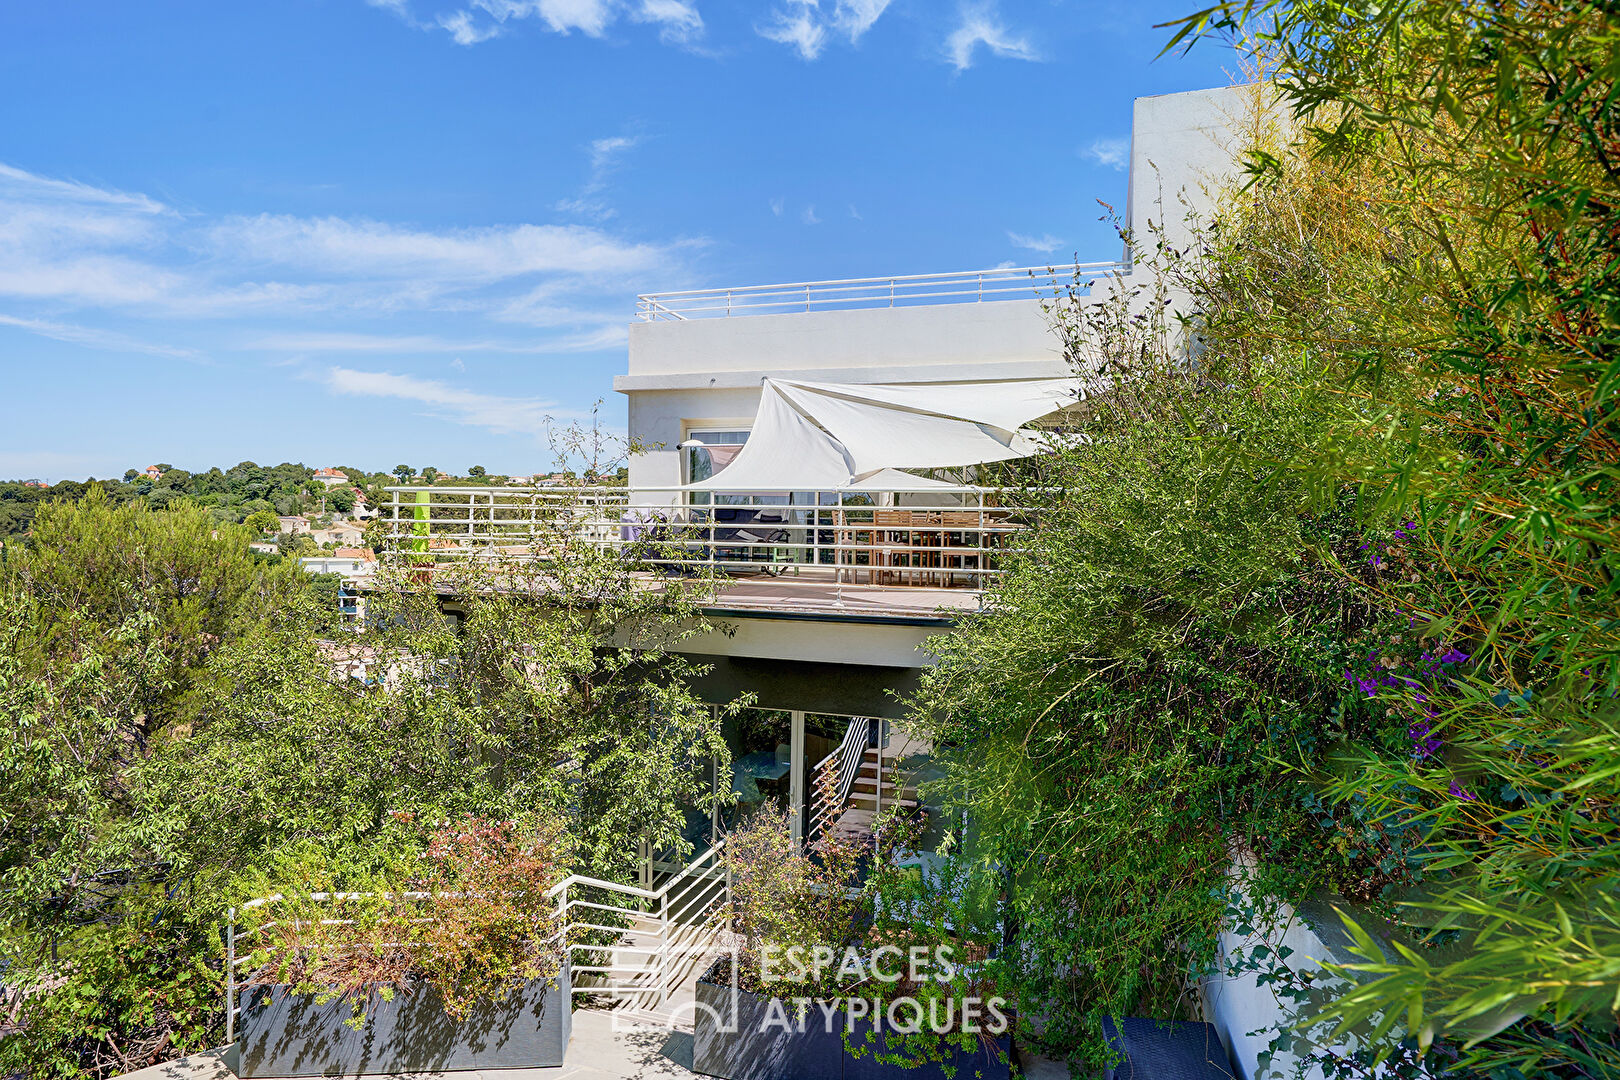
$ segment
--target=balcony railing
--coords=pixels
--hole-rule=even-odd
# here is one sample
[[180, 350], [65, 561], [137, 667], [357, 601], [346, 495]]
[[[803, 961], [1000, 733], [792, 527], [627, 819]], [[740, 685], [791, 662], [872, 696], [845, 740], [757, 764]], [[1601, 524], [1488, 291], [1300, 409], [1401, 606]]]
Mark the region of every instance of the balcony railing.
[[646, 322], [797, 312], [983, 302], [1032, 298], [1070, 287], [1080, 278], [1082, 289], [1090, 288], [1086, 281], [1129, 270], [1123, 262], [1096, 262], [1056, 266], [1014, 267], [952, 273], [865, 278], [656, 293], [638, 296], [638, 319]]
[[937, 487], [910, 491], [774, 494], [713, 491], [697, 496], [708, 501], [693, 505], [690, 494], [678, 488], [536, 488], [435, 486], [389, 488], [383, 562], [423, 570], [480, 564], [494, 568], [560, 560], [579, 542], [616, 552], [630, 570], [653, 577], [709, 572], [723, 578], [759, 580], [774, 578], [800, 585], [856, 585], [888, 590], [984, 590], [1003, 572], [1000, 563], [1013, 537], [1032, 522], [1034, 510], [1009, 503], [1007, 492], [970, 486]]

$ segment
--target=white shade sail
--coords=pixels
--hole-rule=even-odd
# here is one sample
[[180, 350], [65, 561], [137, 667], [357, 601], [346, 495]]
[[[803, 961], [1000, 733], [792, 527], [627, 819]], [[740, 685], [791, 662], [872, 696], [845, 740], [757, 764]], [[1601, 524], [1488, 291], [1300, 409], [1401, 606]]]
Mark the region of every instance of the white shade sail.
[[839, 384], [766, 379], [759, 408], [747, 442], [723, 473], [688, 486], [697, 490], [835, 490], [865, 480], [884, 469], [957, 467], [1024, 457], [1041, 451], [1041, 442], [1022, 425], [1080, 400], [1085, 395], [1078, 379], [1054, 379], [945, 384]]

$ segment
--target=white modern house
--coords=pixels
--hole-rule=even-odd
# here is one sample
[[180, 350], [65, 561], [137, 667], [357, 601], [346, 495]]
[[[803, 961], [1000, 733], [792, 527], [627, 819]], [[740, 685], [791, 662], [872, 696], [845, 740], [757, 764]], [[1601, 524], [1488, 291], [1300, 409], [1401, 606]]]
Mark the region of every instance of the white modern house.
[[[1140, 285], [1138, 269], [1122, 251], [1091, 263], [734, 287], [640, 295], [629, 331], [627, 370], [613, 384], [628, 400], [629, 435], [643, 449], [630, 462], [628, 486], [567, 493], [538, 486], [397, 488], [382, 513], [392, 520], [394, 555], [411, 548], [416, 559], [507, 558], [526, 549], [520, 523], [551, 499], [577, 498], [583, 534], [631, 553], [650, 543], [678, 542], [678, 556], [660, 558], [648, 577], [702, 564], [722, 579], [707, 614], [726, 628], [682, 646], [714, 669], [703, 690], [718, 703], [752, 690], [763, 715], [735, 740], [740, 800], [775, 799], [796, 810], [805, 836], [848, 813], [909, 795], [903, 783], [889, 788], [899, 747], [889, 747], [887, 724], [930, 656], [924, 644], [977, 606], [998, 571], [998, 554], [1028, 518], [1000, 493], [977, 485], [979, 466], [1041, 451], [1039, 425], [1062, 425], [1063, 410], [1106, 388], [1071, 369], [1042, 304], [1079, 275], [1097, 302]], [[1253, 112], [1254, 88], [1237, 87], [1140, 99], [1135, 103], [1125, 223], [1134, 234], [1183, 241], [1187, 213], [1209, 205], [1208, 188], [1235, 171], [1230, 146]], [[839, 748], [862, 761], [849, 761], [846, 806], [813, 807], [814, 776]], [[871, 719], [870, 748], [846, 745], [851, 716]]]
[[[733, 765], [728, 782], [741, 810], [768, 801], [791, 808], [806, 840], [829, 830], [857, 832], [886, 806], [916, 800], [915, 781], [929, 747], [909, 742], [890, 726], [930, 656], [925, 643], [977, 607], [998, 572], [998, 553], [1027, 521], [1027, 511], [985, 485], [980, 466], [1041, 452], [1044, 428], [1062, 427], [1064, 411], [1108, 387], [1073, 369], [1049, 325], [1042, 301], [1080, 274], [1096, 303], [1142, 282], [1125, 250], [1080, 266], [1020, 267], [642, 294], [630, 325], [627, 368], [613, 386], [628, 398], [629, 436], [643, 448], [630, 462], [628, 486], [575, 492], [581, 532], [630, 554], [648, 545], [665, 545], [648, 579], [701, 564], [721, 575], [707, 615], [727, 629], [682, 645], [713, 670], [698, 690], [717, 704], [753, 691], [758, 707], [727, 731]], [[1255, 88], [1239, 87], [1139, 99], [1135, 102], [1125, 224], [1138, 238], [1154, 231], [1173, 245], [1187, 238], [1186, 215], [1209, 205], [1208, 188], [1235, 173], [1231, 145], [1253, 112]], [[534, 486], [391, 488], [391, 556], [415, 561], [532, 555], [520, 527], [560, 492]], [[690, 836], [697, 848], [721, 842], [727, 821], [694, 820]], [[677, 879], [682, 869], [649, 854], [642, 885]]]

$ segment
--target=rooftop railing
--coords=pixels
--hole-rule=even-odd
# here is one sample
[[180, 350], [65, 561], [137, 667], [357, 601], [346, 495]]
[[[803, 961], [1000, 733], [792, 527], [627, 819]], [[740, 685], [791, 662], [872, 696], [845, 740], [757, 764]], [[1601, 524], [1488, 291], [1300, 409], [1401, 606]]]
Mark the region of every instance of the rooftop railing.
[[1013, 267], [951, 273], [864, 278], [655, 293], [638, 296], [638, 319], [649, 322], [796, 312], [968, 303], [1032, 298], [1074, 285], [1075, 279], [1097, 278], [1128, 271], [1128, 264], [1115, 261], [1034, 267]]
[[459, 566], [507, 567], [565, 559], [569, 547], [581, 543], [616, 552], [628, 569], [654, 576], [712, 573], [718, 577], [776, 578], [888, 588], [985, 590], [1002, 572], [1000, 562], [1014, 535], [1028, 527], [1035, 511], [1009, 502], [1008, 492], [972, 486], [940, 486], [878, 492], [773, 493], [710, 491], [695, 505], [683, 489], [452, 487], [390, 487], [382, 561], [426, 573]]

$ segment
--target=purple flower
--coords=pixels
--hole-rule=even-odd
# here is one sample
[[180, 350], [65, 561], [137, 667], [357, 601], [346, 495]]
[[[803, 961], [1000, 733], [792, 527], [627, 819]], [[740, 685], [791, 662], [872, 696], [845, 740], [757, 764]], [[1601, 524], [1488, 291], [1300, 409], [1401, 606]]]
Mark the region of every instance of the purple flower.
[[1413, 756], [1418, 759], [1425, 759], [1437, 753], [1443, 745], [1442, 740], [1433, 734], [1431, 725], [1423, 720], [1409, 726], [1409, 737], [1413, 743]]
[[1452, 780], [1449, 789], [1449, 793], [1454, 797], [1463, 801], [1477, 801], [1477, 796], [1469, 792], [1458, 784], [1457, 780]]
[[1463, 663], [1470, 659], [1470, 654], [1464, 653], [1454, 647], [1449, 647], [1445, 653], [1439, 658], [1439, 663]]

